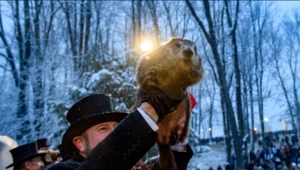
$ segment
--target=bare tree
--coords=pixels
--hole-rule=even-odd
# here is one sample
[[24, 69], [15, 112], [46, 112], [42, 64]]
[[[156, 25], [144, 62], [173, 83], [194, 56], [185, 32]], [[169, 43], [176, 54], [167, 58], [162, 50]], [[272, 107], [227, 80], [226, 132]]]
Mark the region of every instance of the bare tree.
[[40, 27], [41, 26], [40, 21], [40, 13], [42, 9], [42, 1], [36, 0], [34, 2], [34, 13], [33, 24], [34, 36], [33, 47], [34, 45], [33, 52], [34, 56], [33, 57], [33, 63], [38, 67], [33, 67], [33, 73], [32, 78], [33, 76], [33, 83], [32, 81], [33, 86], [34, 100], [34, 112], [37, 117], [38, 118], [33, 121], [33, 125], [35, 126], [34, 130], [38, 133], [37, 134], [38, 139], [40, 134], [41, 121], [41, 117], [43, 113], [44, 107], [44, 82], [42, 78], [43, 76], [43, 64], [44, 66], [43, 58], [41, 50], [41, 39], [42, 41]]
[[152, 18], [152, 22], [153, 22], [156, 42], [156, 46], [160, 45], [160, 31], [158, 22], [157, 11], [158, 5], [157, 7], [157, 2], [156, 2], [153, 0], [149, 1], [147, 1], [147, 5], [150, 11], [150, 13]]
[[228, 1], [226, 0], [224, 0], [227, 18], [228, 25], [230, 30], [230, 34], [232, 43], [233, 50], [234, 66], [235, 70], [236, 88], [236, 104], [238, 120], [240, 135], [242, 137], [244, 137], [244, 129], [245, 131], [244, 124], [244, 120], [242, 108], [241, 79], [239, 63], [239, 60], [237, 42], [236, 33], [238, 20], [239, 8], [239, 1], [237, 1], [235, 10], [235, 14], [234, 23], [233, 23], [231, 15], [229, 11], [230, 7], [229, 9]]
[[222, 64], [218, 48], [218, 45], [215, 32], [214, 29], [215, 29], [211, 15], [209, 1], [205, 0], [203, 2], [205, 12], [206, 20], [208, 24], [208, 32], [207, 30], [202, 22], [196, 13], [195, 10], [192, 5], [188, 0], [186, 0], [186, 2], [191, 12], [191, 13], [204, 34], [207, 41], [210, 44], [213, 55], [217, 69], [218, 76], [220, 85], [221, 94], [224, 99], [226, 111], [230, 124], [231, 133], [233, 138], [234, 147], [237, 160], [236, 161], [236, 168], [238, 169], [242, 169], [243, 167], [241, 141], [241, 137], [238, 131], [231, 100], [229, 93], [228, 83], [226, 79], [224, 67]]
[[[300, 48], [295, 45], [300, 43], [300, 15], [299, 10], [295, 10], [293, 13], [292, 17], [290, 17], [286, 16], [283, 22], [284, 22], [284, 26], [285, 36], [284, 41], [286, 44], [286, 52], [284, 53], [286, 58], [287, 58], [287, 61], [282, 60], [280, 63], [282, 62], [286, 63], [289, 71], [289, 75], [290, 75], [292, 82], [292, 86], [288, 89], [292, 89], [290, 97], [288, 97], [286, 93], [288, 93], [286, 89], [283, 84], [286, 81], [282, 80], [281, 79], [283, 79], [279, 77], [285, 94], [287, 99], [288, 109], [291, 115], [291, 107], [294, 107], [293, 115], [295, 115], [297, 119], [296, 121], [298, 126], [297, 127], [293, 124], [293, 127], [296, 135], [299, 135], [300, 115], [299, 89], [299, 78], [297, 75], [299, 68], [299, 62]], [[293, 100], [288, 102], [288, 98], [292, 98]], [[279, 70], [277, 71], [279, 71], [283, 68], [281, 66]], [[293, 118], [291, 118], [293, 123]], [[294, 35], [292, 36], [289, 35]]]
[[[298, 128], [296, 124], [295, 117], [295, 113], [297, 113], [293, 111], [292, 103], [290, 99], [289, 93], [287, 87], [286, 82], [283, 77], [283, 74], [281, 68], [285, 67], [284, 66], [284, 64], [280, 63], [283, 61], [281, 57], [282, 55], [284, 45], [281, 43], [282, 41], [280, 37], [276, 37], [279, 35], [277, 35], [278, 29], [273, 31], [272, 34], [271, 40], [272, 44], [272, 56], [274, 60], [273, 63], [278, 77], [278, 81], [282, 89], [288, 108], [287, 106], [288, 111], [291, 121], [292, 126], [295, 131], [295, 134], [298, 134]], [[296, 116], [297, 118], [299, 117], [297, 116]]]
[[208, 85], [208, 77], [205, 82], [203, 82], [205, 85], [206, 90], [208, 97], [209, 95], [209, 100], [206, 100], [207, 110], [208, 115], [209, 113], [208, 125], [209, 129], [209, 138], [211, 142], [212, 140], [214, 127], [213, 129], [213, 118], [215, 123], [216, 120], [215, 117], [217, 115], [215, 110], [216, 90], [215, 83], [213, 78], [211, 75], [210, 79], [211, 81]]
[[264, 118], [264, 101], [266, 97], [267, 96], [263, 93], [268, 90], [266, 89], [268, 88], [263, 88], [264, 81], [267, 64], [266, 65], [267, 57], [267, 52], [264, 44], [267, 40], [269, 35], [267, 30], [269, 29], [268, 27], [270, 24], [270, 14], [268, 10], [270, 4], [266, 2], [267, 3], [262, 3], [258, 1], [252, 2], [252, 1], [249, 3], [250, 7], [250, 11], [252, 23], [253, 39], [253, 49], [255, 62], [254, 69], [255, 67], [254, 76], [255, 74], [254, 82], [256, 86], [256, 90], [258, 107], [258, 111], [260, 120], [260, 124], [263, 138], [262, 139], [264, 144], [265, 129]]

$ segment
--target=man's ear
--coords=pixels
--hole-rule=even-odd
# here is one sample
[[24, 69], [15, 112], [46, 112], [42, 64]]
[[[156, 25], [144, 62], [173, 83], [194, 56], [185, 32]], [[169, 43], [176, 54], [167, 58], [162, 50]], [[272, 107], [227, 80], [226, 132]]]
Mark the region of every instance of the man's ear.
[[86, 141], [82, 138], [84, 137], [79, 136], [75, 136], [77, 137], [74, 137], [72, 143], [73, 141], [73, 143], [79, 151], [81, 153], [85, 153], [86, 149], [87, 149], [85, 143]]
[[30, 161], [25, 161], [24, 164], [25, 169], [31, 169], [31, 165]]

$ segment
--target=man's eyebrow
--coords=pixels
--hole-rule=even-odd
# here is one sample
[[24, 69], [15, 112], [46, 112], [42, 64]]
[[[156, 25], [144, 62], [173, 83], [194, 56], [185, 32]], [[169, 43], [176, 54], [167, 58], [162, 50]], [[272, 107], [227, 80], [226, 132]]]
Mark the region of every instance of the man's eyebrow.
[[101, 123], [97, 125], [96, 128], [99, 128], [103, 126], [107, 126], [107, 124], [105, 123]]

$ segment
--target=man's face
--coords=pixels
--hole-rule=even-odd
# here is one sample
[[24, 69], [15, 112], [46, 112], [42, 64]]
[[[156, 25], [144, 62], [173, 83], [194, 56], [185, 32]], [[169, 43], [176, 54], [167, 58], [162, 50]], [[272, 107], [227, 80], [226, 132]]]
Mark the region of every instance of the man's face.
[[25, 165], [26, 169], [31, 170], [42, 170], [44, 166], [44, 164], [41, 159], [41, 157], [36, 157], [32, 159], [25, 162]]
[[119, 123], [115, 122], [111, 121], [113, 122], [108, 122], [100, 123], [91, 127], [82, 134], [82, 137], [84, 140], [85, 145], [84, 150], [84, 156], [87, 156], [94, 147], [95, 149], [95, 146], [106, 138], [108, 134], [110, 134], [115, 128], [118, 124]]

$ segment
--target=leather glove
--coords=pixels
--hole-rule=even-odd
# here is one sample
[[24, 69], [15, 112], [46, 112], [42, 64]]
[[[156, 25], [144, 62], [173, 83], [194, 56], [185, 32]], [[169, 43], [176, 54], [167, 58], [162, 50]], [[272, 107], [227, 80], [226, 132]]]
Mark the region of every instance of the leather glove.
[[157, 113], [159, 117], [158, 122], [165, 116], [170, 113], [174, 111], [176, 108], [176, 106], [185, 98], [179, 99], [174, 99], [165, 94], [162, 90], [158, 89], [157, 89], [154, 91], [145, 92], [144, 90], [140, 89], [138, 91], [138, 97], [139, 95], [142, 99], [142, 102], [146, 102], [150, 103]]

